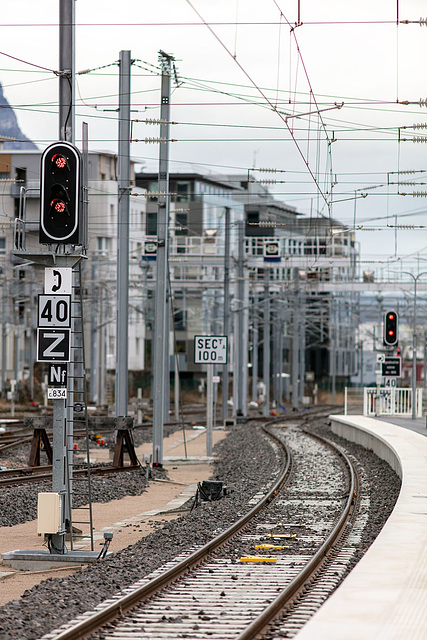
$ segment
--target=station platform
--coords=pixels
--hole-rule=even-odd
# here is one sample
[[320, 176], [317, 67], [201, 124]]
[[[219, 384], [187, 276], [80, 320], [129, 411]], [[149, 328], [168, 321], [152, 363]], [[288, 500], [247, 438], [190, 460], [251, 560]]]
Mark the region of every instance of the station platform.
[[411, 419], [413, 418], [401, 417], [388, 416], [386, 417], [382, 416], [377, 419], [383, 422], [389, 422], [398, 426], [406, 428], [421, 434], [422, 435], [427, 436], [427, 430], [426, 426], [427, 422], [427, 417], [419, 418]]
[[386, 460], [401, 478], [402, 484], [398, 500], [388, 520], [377, 538], [360, 561], [335, 592], [303, 628], [294, 637], [298, 640], [406, 640], [422, 640], [427, 637], [427, 440], [426, 419], [396, 418], [392, 417], [377, 419], [352, 415], [341, 416], [333, 415], [330, 419], [333, 432], [372, 450], [381, 458]]

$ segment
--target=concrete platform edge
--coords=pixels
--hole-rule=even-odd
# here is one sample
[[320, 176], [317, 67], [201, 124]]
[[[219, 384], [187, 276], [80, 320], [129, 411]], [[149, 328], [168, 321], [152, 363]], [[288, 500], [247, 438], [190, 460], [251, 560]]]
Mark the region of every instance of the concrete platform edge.
[[402, 487], [396, 506], [379, 535], [365, 555], [337, 590], [295, 637], [299, 640], [400, 640], [420, 640], [426, 637], [427, 621], [427, 609], [426, 604], [427, 590], [427, 437], [391, 423], [360, 416], [331, 416], [332, 430], [339, 435], [372, 450], [380, 457], [387, 461], [402, 479]]

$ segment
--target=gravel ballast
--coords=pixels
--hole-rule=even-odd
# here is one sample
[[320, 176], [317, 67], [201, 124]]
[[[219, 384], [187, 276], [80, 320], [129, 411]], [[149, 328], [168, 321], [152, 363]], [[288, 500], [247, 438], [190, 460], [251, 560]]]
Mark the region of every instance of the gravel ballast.
[[[148, 535], [135, 544], [66, 578], [50, 578], [24, 593], [20, 600], [10, 602], [0, 609], [0, 637], [4, 640], [34, 640], [94, 606], [190, 548], [202, 545], [248, 510], [248, 502], [258, 491], [276, 478], [279, 467], [278, 457], [266, 437], [254, 422], [231, 427], [228, 436], [215, 447], [216, 460], [212, 478], [224, 481], [228, 488], [227, 496], [216, 502], [202, 502], [199, 507], [171, 522], [166, 522], [163, 528]], [[357, 458], [364, 471], [370, 496], [371, 519], [364, 540], [364, 548], [360, 550], [360, 557], [378, 534], [394, 505], [399, 491], [400, 481], [388, 465], [373, 454], [356, 445], [341, 440], [348, 451]], [[22, 487], [0, 493], [0, 526], [12, 526], [10, 519], [31, 518], [32, 508], [28, 494]], [[115, 476], [112, 489], [110, 477], [104, 496], [106, 500], [129, 494], [129, 484], [142, 491], [145, 475], [137, 471], [130, 482], [131, 471]], [[316, 419], [317, 428], [330, 438], [337, 440], [325, 424], [325, 419]], [[99, 494], [106, 488], [101, 484]]]

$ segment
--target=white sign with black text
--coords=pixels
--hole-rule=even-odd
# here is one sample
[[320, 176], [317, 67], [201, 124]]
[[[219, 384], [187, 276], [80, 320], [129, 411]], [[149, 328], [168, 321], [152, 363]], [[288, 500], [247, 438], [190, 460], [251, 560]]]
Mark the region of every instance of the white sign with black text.
[[57, 387], [59, 388], [53, 387], [55, 388], [48, 387], [47, 394], [48, 399], [55, 400], [65, 400], [67, 397], [67, 391], [66, 387]]
[[194, 336], [194, 364], [227, 364], [227, 336]]
[[65, 327], [69, 328], [71, 325], [71, 295], [38, 295], [38, 328], [47, 327], [58, 328]]

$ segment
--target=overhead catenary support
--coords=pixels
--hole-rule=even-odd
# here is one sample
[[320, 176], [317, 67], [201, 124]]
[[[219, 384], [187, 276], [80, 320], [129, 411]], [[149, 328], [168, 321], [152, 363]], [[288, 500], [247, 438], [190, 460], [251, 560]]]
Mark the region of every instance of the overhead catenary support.
[[306, 298], [304, 293], [301, 290], [299, 294], [300, 312], [300, 319], [299, 342], [299, 395], [300, 403], [304, 404], [304, 399], [305, 365], [306, 367], [305, 359], [306, 337], [305, 329], [306, 319]]
[[294, 268], [293, 272], [294, 278], [293, 314], [293, 325], [292, 348], [292, 407], [294, 411], [297, 411], [299, 407], [298, 396], [298, 386], [299, 364], [299, 332], [300, 328], [299, 307], [299, 272], [298, 268]]
[[264, 416], [268, 416], [270, 409], [269, 404], [270, 406], [270, 295], [269, 286], [270, 270], [265, 267], [264, 274], [264, 312], [263, 335], [263, 378], [265, 389]]
[[1, 324], [2, 330], [1, 341], [2, 345], [1, 366], [1, 371], [2, 397], [6, 399], [6, 359], [7, 337], [7, 322], [6, 324], [7, 316], [7, 286], [6, 275], [4, 275], [1, 287], [2, 289], [2, 319]]
[[259, 322], [258, 315], [259, 311], [258, 306], [258, 296], [256, 293], [253, 300], [252, 325], [252, 401], [257, 403], [258, 395], [258, 353], [259, 331]]
[[130, 192], [130, 90], [131, 61], [130, 51], [120, 51], [119, 82], [119, 122], [118, 171], [118, 229], [117, 252], [117, 313], [116, 336], [116, 403], [115, 412], [117, 417], [127, 417], [128, 405], [128, 332], [129, 310], [129, 214]]
[[98, 370], [100, 335], [101, 328], [97, 328], [97, 324], [99, 313], [98, 284], [98, 256], [92, 256], [91, 267], [91, 281], [92, 299], [90, 321], [90, 334], [91, 338], [90, 347], [90, 361], [91, 367], [90, 380], [89, 397], [91, 403], [98, 404], [99, 396], [98, 397], [99, 381]]
[[107, 326], [104, 320], [108, 314], [110, 307], [108, 303], [106, 289], [100, 286], [99, 315], [98, 326], [100, 327], [99, 344], [99, 352], [98, 377], [99, 383], [98, 390], [99, 404], [102, 406], [106, 406], [108, 401], [107, 390], [107, 364], [106, 359], [107, 337]]
[[35, 276], [34, 267], [30, 267], [30, 274], [31, 278], [30, 283], [30, 292], [31, 308], [29, 312], [29, 323], [30, 327], [29, 344], [29, 388], [30, 398], [34, 400], [35, 384], [34, 368], [36, 360], [35, 345], [35, 334], [37, 322], [36, 315], [36, 307], [35, 302], [36, 298], [34, 288]]
[[336, 400], [336, 368], [337, 356], [336, 352], [337, 340], [337, 327], [335, 323], [335, 318], [336, 308], [332, 300], [331, 302], [330, 322], [329, 326], [330, 338], [330, 372], [332, 384], [332, 404], [335, 404]]
[[75, 0], [60, 0], [59, 7], [59, 71], [58, 75], [59, 79], [59, 140], [67, 141], [74, 144], [75, 138], [74, 128], [75, 112], [75, 102], [74, 98], [75, 86]]
[[168, 231], [170, 202], [169, 191], [169, 166], [170, 90], [173, 57], [160, 50], [159, 59], [162, 68], [161, 89], [161, 111], [160, 138], [165, 141], [159, 145], [159, 188], [157, 218], [156, 286], [155, 293], [155, 314], [153, 344], [154, 354], [153, 389], [153, 465], [163, 465], [163, 430], [165, 418], [165, 388], [165, 364], [167, 359], [169, 337], [166, 331], [168, 325], [167, 318], [167, 303], [168, 259]]
[[279, 311], [278, 324], [278, 339], [279, 337], [278, 346], [279, 375], [278, 386], [278, 398], [279, 408], [283, 401], [283, 371], [284, 367], [283, 358], [283, 332], [284, 328], [283, 315], [284, 315], [282, 307]]
[[[229, 284], [230, 262], [230, 208], [225, 206], [225, 220], [224, 243], [224, 295], [223, 318], [223, 334], [227, 337], [229, 337], [230, 318], [230, 293]], [[228, 358], [227, 361], [223, 366], [222, 395], [222, 417], [224, 421], [228, 415], [228, 398], [229, 376], [229, 371]]]
[[273, 318], [272, 322], [273, 334], [272, 364], [273, 376], [273, 407], [277, 407], [280, 401], [279, 394], [279, 382], [281, 374], [280, 344], [280, 330], [281, 332], [280, 315], [279, 302], [276, 298], [273, 303]]
[[235, 350], [236, 356], [234, 372], [237, 377], [236, 383], [235, 406], [236, 414], [242, 416], [246, 415], [247, 407], [248, 351], [247, 337], [248, 333], [248, 304], [244, 260], [244, 223], [242, 220], [239, 224], [238, 244], [239, 248], [237, 270], [237, 323], [235, 341]]
[[[72, 507], [72, 489], [72, 466], [66, 448], [66, 442], [73, 439], [73, 430], [74, 366], [71, 361], [68, 366], [67, 405], [63, 399], [53, 400], [53, 458], [52, 491], [59, 493], [62, 497], [62, 521], [58, 533], [51, 535], [51, 551], [61, 554], [65, 552], [65, 537], [66, 521], [69, 521]], [[75, 140], [75, 33], [75, 0], [60, 0], [59, 9], [59, 140], [74, 144]], [[65, 491], [67, 482], [69, 490]], [[64, 252], [67, 245], [63, 245]], [[69, 473], [65, 471], [68, 467]]]

